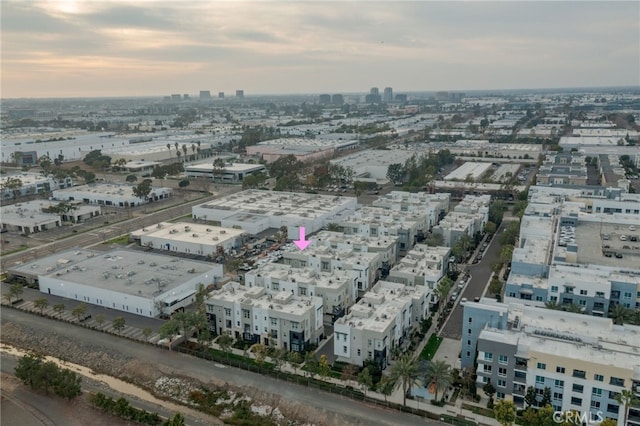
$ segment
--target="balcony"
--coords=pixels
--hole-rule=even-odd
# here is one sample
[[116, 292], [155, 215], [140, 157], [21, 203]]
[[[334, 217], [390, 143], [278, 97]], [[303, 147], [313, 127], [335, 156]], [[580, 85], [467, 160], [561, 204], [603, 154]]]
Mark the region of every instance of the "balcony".
[[514, 384], [512, 393], [515, 395], [520, 395], [524, 396], [526, 392], [526, 385]]
[[518, 371], [515, 371], [514, 377], [513, 381], [515, 382], [522, 383], [526, 383], [526, 373]]
[[573, 370], [573, 375], [571, 375], [575, 378], [585, 379], [586, 378], [586, 374], [584, 371], [578, 370]]
[[516, 359], [515, 365], [514, 368], [516, 370], [526, 371], [527, 369], [527, 360], [522, 360]]

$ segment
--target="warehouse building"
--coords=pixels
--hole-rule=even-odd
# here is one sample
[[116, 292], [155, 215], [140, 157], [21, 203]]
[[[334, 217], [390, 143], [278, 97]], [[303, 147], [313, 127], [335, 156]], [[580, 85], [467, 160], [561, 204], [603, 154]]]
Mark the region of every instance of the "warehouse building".
[[34, 200], [0, 207], [0, 225], [3, 230], [16, 231], [26, 234], [36, 233], [61, 226], [65, 222], [80, 223], [97, 216], [101, 215], [101, 208], [98, 206], [93, 206], [74, 203], [61, 203], [45, 200]]
[[41, 292], [89, 304], [148, 317], [157, 317], [161, 315], [169, 315], [192, 304], [199, 285], [209, 286], [216, 284], [223, 275], [223, 265], [166, 256], [146, 252], [116, 249], [105, 253], [86, 249], [78, 249], [59, 253], [24, 264], [9, 270], [10, 276], [31, 284], [37, 284]]
[[247, 164], [239, 163], [225, 164], [224, 168], [218, 169], [211, 162], [201, 163], [185, 166], [185, 175], [190, 178], [205, 178], [226, 183], [239, 183], [247, 176], [258, 173], [266, 174], [267, 170], [263, 164]]
[[136, 196], [133, 191], [136, 185], [116, 184], [89, 184], [70, 188], [53, 191], [53, 199], [61, 201], [81, 201], [88, 204], [94, 204], [118, 207], [130, 207], [139, 206], [169, 198], [172, 192], [172, 188], [162, 187], [153, 187], [146, 199]]

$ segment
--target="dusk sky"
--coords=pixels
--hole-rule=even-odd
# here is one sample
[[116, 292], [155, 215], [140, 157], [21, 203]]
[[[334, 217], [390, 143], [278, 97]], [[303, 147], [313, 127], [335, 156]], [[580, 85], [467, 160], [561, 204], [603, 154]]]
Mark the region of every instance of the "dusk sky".
[[1, 1], [1, 98], [30, 97], [155, 96], [177, 93], [197, 94], [199, 90], [223, 91], [232, 96], [236, 89], [244, 89], [246, 95], [264, 94], [366, 92], [371, 87], [393, 87], [395, 92], [410, 91], [616, 86], [640, 85], [640, 2], [421, 2], [332, 2], [148, 1]]

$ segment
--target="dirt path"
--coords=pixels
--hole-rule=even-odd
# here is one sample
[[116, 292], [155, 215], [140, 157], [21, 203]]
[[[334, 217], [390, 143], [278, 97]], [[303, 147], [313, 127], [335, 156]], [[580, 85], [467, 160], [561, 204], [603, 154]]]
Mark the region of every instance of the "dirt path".
[[[201, 421], [204, 424], [224, 424], [221, 420], [190, 408], [157, 398], [146, 390], [108, 375], [98, 374], [86, 367], [76, 364], [64, 361], [54, 357], [49, 356], [45, 356], [45, 360], [54, 362], [60, 367], [69, 369], [89, 379], [103, 383], [115, 391], [155, 404], [162, 406], [166, 409], [175, 412], [181, 412]], [[27, 352], [3, 343], [0, 347], [1, 352], [17, 357], [21, 357], [27, 354]]]

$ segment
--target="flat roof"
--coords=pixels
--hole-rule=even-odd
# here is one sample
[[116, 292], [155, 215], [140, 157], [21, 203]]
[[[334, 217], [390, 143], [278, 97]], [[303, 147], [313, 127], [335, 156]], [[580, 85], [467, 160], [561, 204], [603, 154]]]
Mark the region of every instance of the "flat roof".
[[132, 232], [131, 235], [139, 238], [144, 236], [151, 238], [160, 238], [169, 241], [177, 241], [195, 244], [212, 245], [219, 245], [231, 240], [235, 240], [246, 232], [238, 229], [218, 227], [216, 226], [183, 222], [169, 223], [171, 222], [161, 222], [155, 225], [143, 228]]
[[75, 249], [54, 254], [25, 264], [10, 270], [20, 274], [43, 276], [93, 287], [106, 289], [130, 295], [151, 298], [167, 292], [200, 275], [210, 274], [212, 283], [216, 277], [222, 277], [222, 265], [199, 261], [140, 251], [118, 249], [105, 252], [83, 249]]
[[[261, 170], [266, 170], [265, 166], [261, 164], [235, 163], [230, 164], [225, 164], [224, 169], [225, 172], [245, 172]], [[215, 168], [212, 162], [202, 163], [192, 164], [185, 167], [185, 171], [213, 172]]]
[[476, 180], [480, 177], [491, 167], [491, 163], [485, 162], [465, 162], [463, 165], [457, 168], [446, 176], [444, 178], [445, 181], [456, 179], [465, 180], [468, 175], [471, 175], [472, 179]]
[[[593, 264], [617, 267], [629, 269], [640, 269], [640, 226], [637, 226], [637, 231], [630, 231], [628, 225], [602, 222], [602, 224], [595, 222], [579, 221], [575, 229], [575, 237], [577, 248], [577, 259], [579, 264]], [[604, 252], [620, 253], [624, 256], [618, 259], [615, 256], [609, 257], [604, 256]], [[639, 241], [633, 242], [628, 239], [628, 235], [635, 235]], [[627, 237], [627, 241], [621, 241], [619, 237], [623, 235]], [[610, 239], [604, 240], [603, 235], [608, 235]]]
[[301, 268], [294, 268], [290, 265], [275, 263], [268, 263], [259, 266], [255, 269], [246, 273], [245, 276], [252, 275], [258, 275], [267, 276], [274, 280], [293, 282], [304, 285], [314, 285], [320, 288], [325, 288], [338, 289], [344, 286], [350, 286], [353, 282], [354, 278], [349, 276], [348, 272], [344, 270], [334, 270], [330, 273], [326, 272], [319, 272], [314, 269], [309, 267]]
[[[133, 193], [133, 189], [137, 186], [135, 185], [105, 183], [96, 183], [92, 184], [83, 185], [70, 188], [59, 189], [54, 191], [54, 194], [73, 194], [79, 197], [92, 196], [96, 194], [114, 196], [111, 198], [137, 198]], [[154, 186], [152, 189], [152, 193], [155, 191], [164, 191], [171, 192], [171, 188], [165, 187], [158, 187]]]

